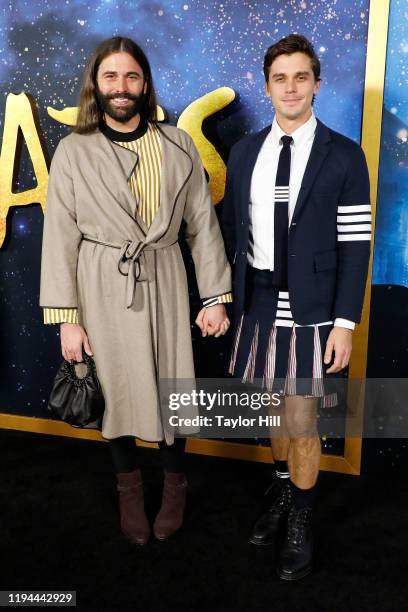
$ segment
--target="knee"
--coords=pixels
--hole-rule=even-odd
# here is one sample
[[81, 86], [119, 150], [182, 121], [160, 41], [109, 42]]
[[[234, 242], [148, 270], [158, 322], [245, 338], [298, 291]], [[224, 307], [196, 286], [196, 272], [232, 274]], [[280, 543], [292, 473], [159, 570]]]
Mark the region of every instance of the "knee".
[[308, 420], [303, 419], [296, 416], [292, 416], [291, 418], [286, 420], [286, 425], [288, 433], [290, 438], [296, 440], [303, 440], [305, 444], [312, 439], [316, 439], [318, 437], [317, 424], [316, 419]]

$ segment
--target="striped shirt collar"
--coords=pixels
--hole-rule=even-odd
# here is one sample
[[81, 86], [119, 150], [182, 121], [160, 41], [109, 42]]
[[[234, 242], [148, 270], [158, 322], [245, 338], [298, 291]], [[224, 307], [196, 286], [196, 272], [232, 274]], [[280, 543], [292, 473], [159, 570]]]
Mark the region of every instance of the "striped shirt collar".
[[[314, 136], [317, 125], [317, 120], [312, 110], [311, 117], [302, 125], [298, 128], [290, 135], [293, 139], [295, 147], [299, 147], [308, 140], [313, 138]], [[282, 136], [287, 135], [281, 128], [278, 123], [275, 114], [270, 133], [271, 144], [276, 147], [280, 145], [280, 140]]]

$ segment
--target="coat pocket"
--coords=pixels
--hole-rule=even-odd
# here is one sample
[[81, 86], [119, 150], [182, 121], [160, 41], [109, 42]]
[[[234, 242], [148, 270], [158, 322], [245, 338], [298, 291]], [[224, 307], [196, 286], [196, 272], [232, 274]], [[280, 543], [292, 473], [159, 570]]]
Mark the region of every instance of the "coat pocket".
[[333, 269], [337, 268], [337, 249], [325, 251], [319, 252], [314, 254], [314, 268], [316, 272]]

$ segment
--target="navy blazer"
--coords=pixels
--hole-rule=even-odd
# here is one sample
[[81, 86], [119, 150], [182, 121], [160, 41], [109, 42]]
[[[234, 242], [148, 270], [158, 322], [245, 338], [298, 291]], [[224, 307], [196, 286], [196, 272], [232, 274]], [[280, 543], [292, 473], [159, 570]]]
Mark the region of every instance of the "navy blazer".
[[[288, 242], [288, 286], [290, 303], [294, 321], [299, 324], [306, 325], [331, 320], [340, 317], [356, 322], [360, 322], [370, 254], [370, 242], [367, 238], [367, 231], [360, 232], [357, 206], [370, 204], [369, 178], [365, 157], [361, 147], [348, 138], [330, 129], [318, 120], [314, 140], [289, 229]], [[227, 170], [227, 178], [221, 222], [228, 257], [234, 268], [234, 278], [233, 285], [235, 314], [239, 316], [244, 309], [249, 223], [249, 207], [251, 179], [255, 163], [263, 143], [271, 128], [270, 126], [257, 133], [246, 137], [233, 146], [230, 153]], [[347, 217], [347, 223], [355, 224], [356, 232], [351, 236], [347, 225], [348, 235], [340, 233], [345, 226], [338, 224]], [[345, 215], [338, 219], [338, 213]]]

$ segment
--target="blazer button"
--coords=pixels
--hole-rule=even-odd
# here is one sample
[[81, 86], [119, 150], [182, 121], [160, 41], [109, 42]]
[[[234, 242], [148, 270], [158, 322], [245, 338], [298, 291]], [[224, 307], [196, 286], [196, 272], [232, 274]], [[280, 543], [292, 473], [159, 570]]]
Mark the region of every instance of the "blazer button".
[[294, 222], [290, 225], [293, 227], [296, 226], [296, 222]]
[[241, 254], [242, 255], [246, 255], [246, 251], [242, 251]]
[[296, 256], [296, 254], [290, 254], [290, 257], [295, 258]]

